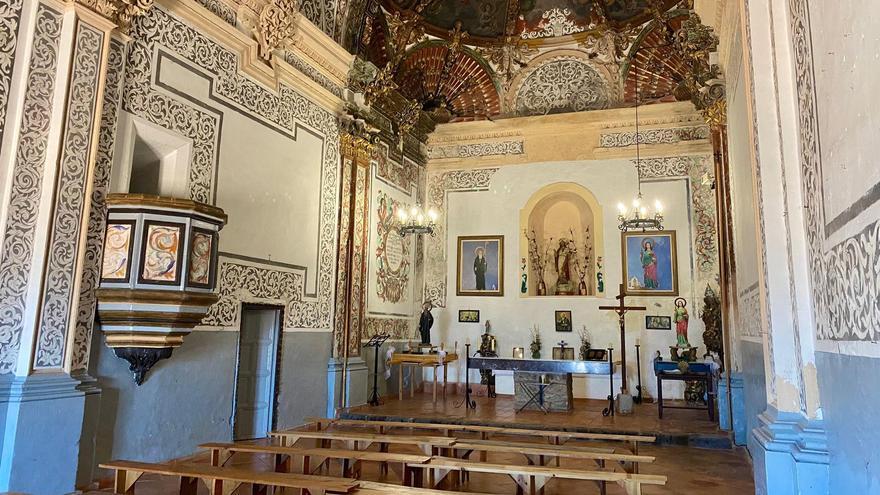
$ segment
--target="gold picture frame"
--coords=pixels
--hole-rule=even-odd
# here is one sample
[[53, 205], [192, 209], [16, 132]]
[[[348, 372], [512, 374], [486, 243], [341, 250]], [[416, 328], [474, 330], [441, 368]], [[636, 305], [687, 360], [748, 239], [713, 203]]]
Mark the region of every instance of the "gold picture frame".
[[[647, 231], [625, 232], [621, 234], [622, 268], [626, 295], [651, 296], [677, 296], [679, 292], [679, 280], [676, 231], [671, 230]], [[648, 261], [653, 259], [653, 265]]]
[[[459, 236], [457, 240], [456, 295], [461, 296], [494, 296], [499, 297], [504, 295], [504, 235], [489, 235], [487, 236]], [[479, 256], [482, 260], [478, 261]]]

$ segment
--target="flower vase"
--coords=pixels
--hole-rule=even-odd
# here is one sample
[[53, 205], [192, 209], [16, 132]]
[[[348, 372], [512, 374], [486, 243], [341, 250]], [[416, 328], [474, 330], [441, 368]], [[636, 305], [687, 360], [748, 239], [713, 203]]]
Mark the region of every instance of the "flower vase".
[[581, 280], [578, 286], [578, 294], [582, 296], [584, 296], [588, 295], [587, 287], [584, 281], [582, 280]]

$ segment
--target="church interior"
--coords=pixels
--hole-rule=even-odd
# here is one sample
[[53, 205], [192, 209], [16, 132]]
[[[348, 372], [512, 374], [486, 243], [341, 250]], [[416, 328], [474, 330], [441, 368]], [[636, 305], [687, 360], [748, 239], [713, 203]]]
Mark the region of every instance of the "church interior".
[[880, 375], [880, 169], [862, 149], [876, 134], [880, 17], [869, 0], [1, 0], [0, 13], [0, 492], [36, 494], [404, 494], [799, 495], [880, 494], [880, 438], [873, 413], [880, 391], [867, 377]]

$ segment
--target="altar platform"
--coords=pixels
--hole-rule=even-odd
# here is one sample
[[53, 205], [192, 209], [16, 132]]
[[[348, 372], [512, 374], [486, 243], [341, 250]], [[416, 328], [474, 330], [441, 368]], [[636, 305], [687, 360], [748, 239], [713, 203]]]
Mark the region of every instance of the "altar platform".
[[476, 410], [465, 411], [463, 393], [450, 393], [446, 400], [433, 404], [431, 392], [416, 392], [414, 397], [401, 400], [385, 396], [380, 406], [361, 406], [352, 408], [341, 415], [347, 419], [360, 419], [482, 425], [486, 426], [517, 427], [585, 432], [655, 435], [657, 442], [664, 445], [685, 445], [702, 448], [729, 449], [733, 447], [730, 434], [719, 429], [717, 424], [708, 420], [704, 411], [692, 410], [678, 410], [662, 419], [658, 418], [657, 403], [635, 404], [633, 415], [604, 417], [601, 412], [608, 404], [606, 400], [584, 399], [575, 399], [572, 411], [548, 414], [538, 411], [526, 411], [517, 413], [513, 395], [499, 395], [493, 399], [486, 398], [485, 389], [475, 385], [473, 398], [477, 404]]

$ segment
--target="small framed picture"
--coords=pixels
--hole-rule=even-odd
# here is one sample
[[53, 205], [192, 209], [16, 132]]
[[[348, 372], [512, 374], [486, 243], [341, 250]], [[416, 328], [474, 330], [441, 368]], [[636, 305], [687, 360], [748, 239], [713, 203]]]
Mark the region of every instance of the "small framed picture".
[[559, 347], [553, 347], [552, 355], [552, 359], [557, 360], [575, 360], [575, 349], [571, 347], [567, 347], [563, 348]]
[[603, 361], [607, 360], [607, 350], [605, 349], [592, 348], [587, 350], [585, 356], [586, 360], [591, 361]]
[[572, 312], [569, 310], [556, 310], [555, 313], [555, 330], [558, 332], [572, 332]]
[[645, 325], [646, 329], [651, 330], [671, 330], [672, 327], [671, 322], [671, 316], [653, 316], [649, 315], [645, 317]]
[[459, 310], [458, 315], [458, 321], [464, 323], [480, 323], [480, 310]]

